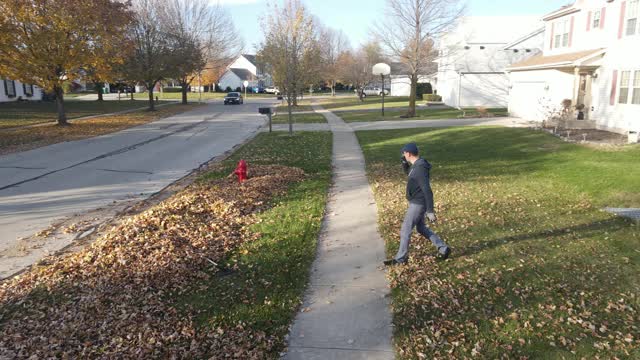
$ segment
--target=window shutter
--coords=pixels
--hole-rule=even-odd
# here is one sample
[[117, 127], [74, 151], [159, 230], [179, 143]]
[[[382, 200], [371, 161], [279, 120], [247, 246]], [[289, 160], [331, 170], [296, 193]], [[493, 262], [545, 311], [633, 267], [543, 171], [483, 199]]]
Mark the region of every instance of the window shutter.
[[9, 96], [9, 94], [7, 80], [5, 80], [7, 79], [3, 80], [4, 90], [5, 88], [5, 95], [8, 96]]
[[612, 79], [612, 83], [610, 99], [610, 105], [615, 105], [616, 96], [617, 82], [618, 71], [616, 70], [613, 71]]
[[553, 49], [554, 33], [555, 23], [552, 23], [551, 26], [551, 32], [550, 45], [550, 49]]
[[568, 47], [571, 47], [572, 45], [572, 41], [574, 29], [574, 23], [575, 17], [571, 17], [570, 26], [570, 31], [569, 36]]
[[604, 29], [606, 14], [606, 7], [604, 7], [601, 9], [600, 22], [600, 29]]
[[620, 18], [619, 27], [618, 39], [621, 39], [623, 35], [625, 19], [626, 1], [623, 1], [621, 4]]
[[586, 30], [589, 31], [591, 27], [592, 16], [592, 12], [590, 10], [588, 13], [587, 21], [587, 25]]

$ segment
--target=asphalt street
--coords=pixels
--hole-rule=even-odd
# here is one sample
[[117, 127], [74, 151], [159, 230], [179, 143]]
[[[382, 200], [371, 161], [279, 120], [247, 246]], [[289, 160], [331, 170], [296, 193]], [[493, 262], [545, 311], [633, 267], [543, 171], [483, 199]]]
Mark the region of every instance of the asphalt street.
[[[18, 262], [10, 250], [22, 239], [30, 236], [69, 216], [99, 208], [120, 200], [144, 199], [182, 177], [209, 160], [227, 151], [255, 134], [266, 121], [264, 116], [258, 114], [258, 107], [275, 103], [270, 99], [253, 99], [242, 105], [224, 106], [220, 99], [197, 109], [141, 126], [108, 135], [77, 141], [61, 143], [24, 152], [0, 157], [0, 279], [24, 264], [24, 260]], [[54, 244], [47, 244], [46, 254], [68, 245], [62, 241]], [[36, 260], [38, 251], [30, 251], [31, 261]]]

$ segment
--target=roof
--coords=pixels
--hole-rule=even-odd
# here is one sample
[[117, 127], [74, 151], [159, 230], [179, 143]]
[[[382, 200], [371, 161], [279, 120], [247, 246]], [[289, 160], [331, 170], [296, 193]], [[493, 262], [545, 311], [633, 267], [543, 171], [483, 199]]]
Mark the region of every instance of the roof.
[[390, 74], [391, 75], [405, 75], [410, 73], [409, 68], [406, 64], [399, 62], [393, 62], [389, 64], [391, 69]]
[[532, 32], [534, 30], [543, 26], [538, 16], [467, 16], [459, 19], [455, 27], [439, 39], [441, 47], [456, 45], [506, 45], [514, 40]]
[[235, 68], [231, 68], [228, 70], [232, 72], [242, 80], [254, 80], [255, 77], [249, 70], [245, 69]]
[[254, 65], [256, 65], [256, 55], [247, 54], [243, 54], [240, 56], [243, 56], [245, 58]]
[[[392, 62], [389, 64], [391, 69], [390, 74], [392, 76], [396, 76], [409, 75], [411, 72], [409, 66], [401, 62]], [[433, 63], [428, 63], [421, 69], [421, 73], [432, 73], [437, 71], [437, 64]]]
[[579, 11], [579, 9], [575, 8], [574, 9], [575, 2], [572, 2], [559, 8], [543, 16], [543, 20], [549, 20], [574, 12]]
[[530, 33], [527, 34], [517, 39], [506, 45], [505, 45], [503, 49], [508, 50], [513, 49], [518, 45], [519, 45], [536, 36], [545, 32], [545, 27], [543, 26]]
[[547, 56], [538, 55], [517, 63], [512, 64], [508, 69], [513, 71], [543, 68], [553, 68], [571, 66], [579, 66], [581, 63], [605, 52], [605, 49], [593, 49], [591, 50], [569, 53], [559, 55]]

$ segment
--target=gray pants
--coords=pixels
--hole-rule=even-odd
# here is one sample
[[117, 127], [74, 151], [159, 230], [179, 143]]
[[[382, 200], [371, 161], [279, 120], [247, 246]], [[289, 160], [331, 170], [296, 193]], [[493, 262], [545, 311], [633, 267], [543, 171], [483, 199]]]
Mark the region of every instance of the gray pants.
[[424, 205], [410, 203], [401, 228], [400, 241], [400, 247], [396, 256], [395, 259], [400, 262], [405, 262], [408, 258], [408, 252], [410, 244], [411, 236], [414, 226], [420, 234], [429, 239], [442, 255], [448, 249], [448, 245], [443, 242], [441, 238], [427, 227], [425, 223], [425, 218], [426, 210]]

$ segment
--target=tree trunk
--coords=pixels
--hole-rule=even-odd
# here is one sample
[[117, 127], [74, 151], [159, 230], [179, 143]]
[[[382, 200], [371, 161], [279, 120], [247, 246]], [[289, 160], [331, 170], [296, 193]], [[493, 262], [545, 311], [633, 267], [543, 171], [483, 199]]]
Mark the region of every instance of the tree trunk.
[[411, 73], [411, 86], [409, 104], [409, 108], [406, 117], [415, 117], [416, 115], [416, 98], [417, 82], [417, 78], [418, 80], [417, 74], [413, 73], [412, 75]]
[[332, 96], [334, 97], [336, 96], [335, 92], [335, 88], [336, 84], [335, 80], [332, 80], [332, 88], [331, 86]]
[[293, 94], [293, 98], [291, 99], [293, 103], [293, 106], [298, 106], [297, 99], [297, 89], [294, 84], [293, 89], [294, 87]]
[[149, 111], [155, 111], [155, 104], [153, 94], [153, 87], [155, 86], [155, 82], [152, 86], [148, 87], [149, 101]]
[[64, 105], [64, 89], [60, 86], [54, 86], [54, 92], [56, 96], [57, 112], [58, 117], [57, 120], [57, 124], [60, 126], [65, 126], [69, 125], [67, 121], [65, 108]]
[[[292, 105], [291, 96], [289, 96], [288, 99], [288, 111], [289, 131], [289, 135], [293, 135], [293, 124]], [[295, 98], [295, 91], [294, 93], [294, 100]]]
[[187, 98], [187, 94], [188, 84], [185, 82], [181, 82], [182, 103], [184, 105], [186, 105], [188, 103]]
[[98, 101], [104, 101], [103, 96], [103, 92], [104, 84], [99, 82], [96, 82], [95, 85], [95, 90], [97, 91], [98, 95]]
[[133, 100], [131, 101], [135, 100], [134, 98], [134, 94], [135, 86], [133, 86], [130, 92], [130, 100]]

